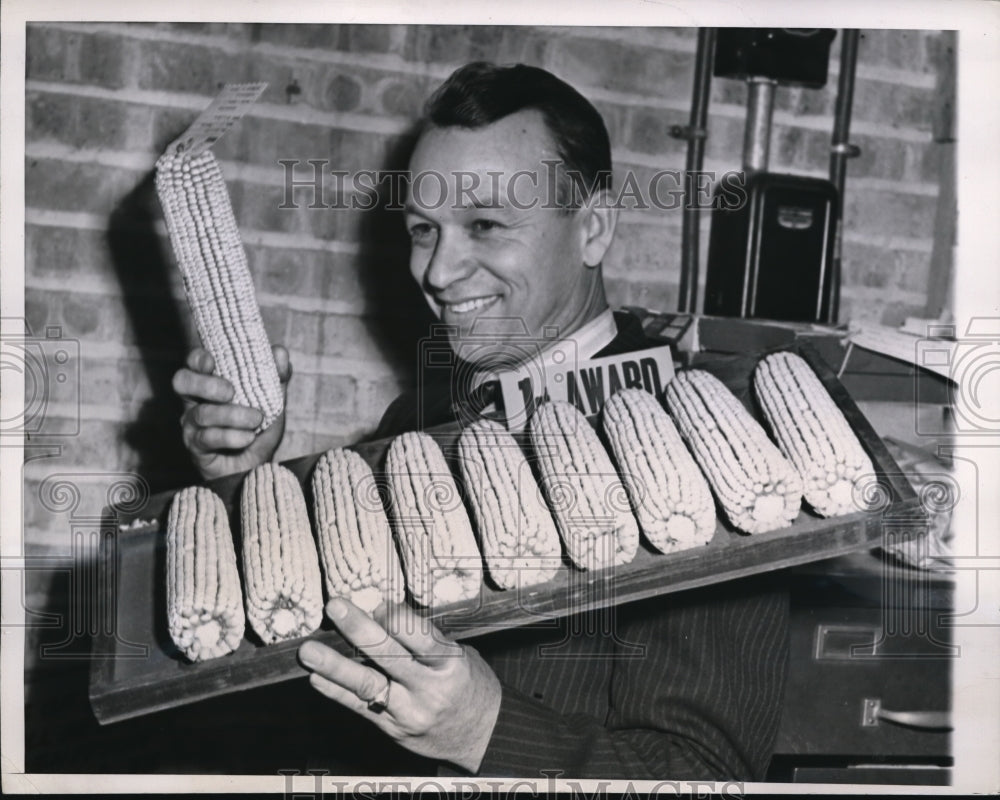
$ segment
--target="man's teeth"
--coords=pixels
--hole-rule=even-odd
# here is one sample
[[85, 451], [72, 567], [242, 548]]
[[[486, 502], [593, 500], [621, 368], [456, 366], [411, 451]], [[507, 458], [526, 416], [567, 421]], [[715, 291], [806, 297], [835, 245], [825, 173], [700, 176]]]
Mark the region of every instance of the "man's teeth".
[[468, 313], [479, 309], [493, 302], [499, 296], [495, 295], [486, 297], [478, 298], [449, 305], [450, 310], [456, 313]]

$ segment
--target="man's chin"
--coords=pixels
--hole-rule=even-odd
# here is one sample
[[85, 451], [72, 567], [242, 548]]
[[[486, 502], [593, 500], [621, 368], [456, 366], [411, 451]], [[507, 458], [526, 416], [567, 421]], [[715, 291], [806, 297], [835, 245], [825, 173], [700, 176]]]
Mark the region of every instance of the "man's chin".
[[532, 338], [522, 335], [516, 336], [489, 335], [476, 333], [472, 335], [463, 335], [450, 337], [450, 342], [457, 357], [465, 365], [479, 371], [495, 372], [514, 369], [525, 362], [538, 356], [542, 348], [539, 342]]

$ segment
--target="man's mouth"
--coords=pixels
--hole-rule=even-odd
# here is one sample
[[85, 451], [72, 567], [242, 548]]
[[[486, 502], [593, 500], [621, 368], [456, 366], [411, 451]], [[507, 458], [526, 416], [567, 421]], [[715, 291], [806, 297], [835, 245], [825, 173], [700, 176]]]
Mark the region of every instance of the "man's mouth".
[[479, 297], [454, 303], [444, 303], [444, 308], [454, 314], [466, 314], [482, 310], [492, 305], [500, 299], [500, 295], [491, 295], [489, 296]]

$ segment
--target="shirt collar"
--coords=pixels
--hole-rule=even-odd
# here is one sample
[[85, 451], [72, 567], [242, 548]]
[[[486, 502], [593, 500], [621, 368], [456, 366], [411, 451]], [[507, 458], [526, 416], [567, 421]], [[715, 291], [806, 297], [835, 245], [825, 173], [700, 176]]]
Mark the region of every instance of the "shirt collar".
[[[537, 354], [530, 362], [539, 364], [550, 363], [560, 363], [566, 358], [590, 359], [608, 345], [617, 335], [618, 331], [612, 308], [606, 308], [603, 312], [567, 336], [561, 338]], [[479, 374], [473, 381], [473, 387], [498, 379], [498, 372], [485, 372]], [[558, 356], [561, 351], [563, 358]], [[527, 365], [521, 364], [519, 368]]]
[[[613, 313], [610, 308], [606, 308], [603, 312], [566, 338], [573, 340], [580, 357], [589, 359], [609, 344], [616, 336], [618, 332]], [[546, 357], [543, 352], [542, 357]]]

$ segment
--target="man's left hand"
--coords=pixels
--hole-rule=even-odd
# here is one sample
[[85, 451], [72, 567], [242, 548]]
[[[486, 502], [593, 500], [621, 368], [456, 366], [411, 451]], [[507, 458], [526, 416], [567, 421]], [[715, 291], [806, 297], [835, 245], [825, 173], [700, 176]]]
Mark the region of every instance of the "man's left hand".
[[[337, 598], [328, 602], [326, 611], [348, 643], [354, 645], [374, 666], [344, 657], [331, 648], [316, 641], [307, 641], [298, 650], [300, 661], [311, 671], [310, 682], [318, 691], [371, 721], [397, 742], [417, 754], [452, 763], [473, 773], [477, 771], [487, 748], [500, 707], [501, 687], [497, 676], [473, 648], [450, 641], [431, 624], [404, 605], [380, 606], [374, 619], [348, 601]], [[388, 698], [382, 711], [374, 701], [383, 700], [388, 684]]]

